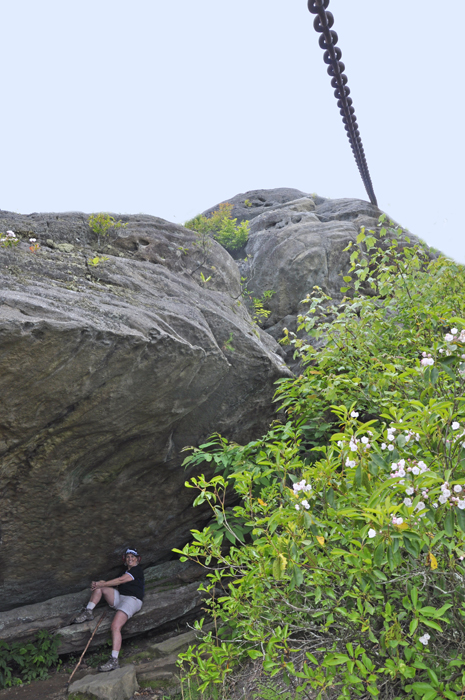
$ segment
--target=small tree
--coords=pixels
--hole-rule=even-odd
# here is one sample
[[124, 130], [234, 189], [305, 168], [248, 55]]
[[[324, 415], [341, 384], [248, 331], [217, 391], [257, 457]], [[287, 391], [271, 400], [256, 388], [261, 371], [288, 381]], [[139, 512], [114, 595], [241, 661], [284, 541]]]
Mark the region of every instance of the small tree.
[[184, 224], [186, 228], [192, 229], [200, 234], [211, 236], [230, 252], [244, 247], [247, 242], [249, 233], [249, 226], [247, 221], [243, 221], [241, 224], [237, 225], [237, 219], [232, 217], [232, 204], [229, 203], [219, 204], [219, 208], [208, 218], [200, 214]]

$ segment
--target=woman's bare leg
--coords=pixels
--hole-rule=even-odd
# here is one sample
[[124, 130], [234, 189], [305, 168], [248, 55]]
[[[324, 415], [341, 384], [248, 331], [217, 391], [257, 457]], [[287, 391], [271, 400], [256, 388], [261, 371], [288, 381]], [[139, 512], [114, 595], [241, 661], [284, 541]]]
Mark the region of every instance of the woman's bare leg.
[[107, 603], [112, 607], [114, 603], [114, 588], [110, 587], [105, 587], [103, 588], [95, 589], [92, 593], [89, 602], [93, 603], [96, 605], [99, 603], [103, 595]]
[[111, 626], [112, 638], [112, 650], [119, 652], [121, 648], [122, 640], [121, 630], [124, 625], [128, 620], [128, 616], [123, 611], [119, 610], [116, 613]]

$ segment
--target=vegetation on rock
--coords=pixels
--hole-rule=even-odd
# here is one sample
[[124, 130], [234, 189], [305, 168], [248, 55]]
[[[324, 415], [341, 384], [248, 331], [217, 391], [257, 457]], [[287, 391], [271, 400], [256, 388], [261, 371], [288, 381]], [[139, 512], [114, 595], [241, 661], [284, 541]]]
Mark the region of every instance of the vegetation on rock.
[[200, 214], [185, 223], [185, 227], [195, 231], [202, 235], [210, 235], [229, 251], [237, 250], [244, 247], [247, 242], [249, 233], [249, 225], [247, 220], [237, 225], [237, 219], [232, 218], [232, 204], [228, 203], [219, 204], [219, 208], [208, 218]]
[[[310, 340], [305, 341], [286, 331], [284, 341], [293, 344], [307, 366], [300, 377], [280, 380], [276, 397], [287, 418], [274, 424], [264, 437], [241, 447], [217, 435], [191, 453], [184, 462], [191, 468], [206, 463], [217, 470], [212, 478], [198, 477], [185, 484], [199, 491], [195, 504], [209, 503], [214, 516], [213, 524], [202, 531], [193, 530], [193, 542], [177, 552], [209, 568], [208, 607], [216, 629], [181, 657], [186, 675], [202, 683], [201, 689], [217, 697], [230, 697], [233, 679], [247, 662], [261, 665], [263, 677], [282, 678], [290, 687], [291, 696], [314, 698], [406, 698], [426, 700], [462, 697], [465, 677], [465, 268], [443, 257], [431, 258], [421, 246], [410, 247], [401, 230], [394, 231], [381, 220], [376, 232], [361, 232], [351, 253], [352, 270], [344, 277], [343, 300], [334, 301], [316, 287], [306, 300], [309, 311], [298, 319]], [[241, 503], [233, 508], [226, 506], [233, 490]]]
[[9, 644], [0, 639], [0, 688], [6, 688], [34, 680], [47, 678], [50, 667], [59, 664], [59, 658], [57, 652], [60, 643], [59, 636], [51, 636], [49, 632], [42, 630], [37, 633], [34, 642], [17, 642]]

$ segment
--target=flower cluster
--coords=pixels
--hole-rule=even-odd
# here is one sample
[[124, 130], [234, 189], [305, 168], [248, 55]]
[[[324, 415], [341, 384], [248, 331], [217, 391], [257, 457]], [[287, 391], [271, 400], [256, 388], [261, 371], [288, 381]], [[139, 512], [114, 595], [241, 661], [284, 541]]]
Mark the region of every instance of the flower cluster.
[[10, 247], [18, 244], [19, 240], [14, 232], [10, 230], [6, 232], [6, 236], [2, 233], [0, 233], [0, 246], [6, 247]]
[[[293, 484], [293, 490], [295, 497], [301, 491], [305, 493], [309, 493], [312, 489], [311, 485], [307, 483], [305, 479], [302, 479], [301, 481]], [[300, 504], [295, 504], [295, 508], [298, 512], [302, 507], [309, 511], [310, 505], [306, 499], [303, 499]]]
[[293, 488], [294, 494], [296, 494], [300, 491], [304, 491], [305, 493], [309, 493], [312, 489], [311, 485], [307, 483], [305, 479], [301, 481], [293, 484]]
[[[410, 430], [406, 430], [408, 431], [404, 431], [405, 442], [408, 443], [412, 438], [418, 442], [420, 439], [420, 435]], [[391, 443], [395, 440], [396, 436], [395, 437], [396, 429], [389, 426], [387, 429], [387, 433], [386, 437], [387, 441]], [[392, 444], [387, 444], [383, 442], [381, 445], [381, 449], [384, 450], [393, 451], [396, 447]]]
[[419, 641], [425, 646], [427, 646], [430, 638], [430, 635], [427, 633], [426, 632], [423, 636], [419, 637]]
[[430, 353], [423, 352], [422, 355], [422, 359], [420, 363], [423, 366], [431, 366], [434, 364], [434, 360], [431, 355]]
[[[448, 344], [457, 343], [465, 343], [465, 329], [459, 332], [457, 328], [452, 328], [450, 333], [446, 333], [444, 337], [444, 341]], [[440, 348], [439, 353], [449, 356], [452, 354], [452, 349], [446, 349]], [[462, 354], [461, 358], [465, 360], [465, 354]]]
[[459, 332], [457, 328], [452, 328], [450, 332], [450, 333], [445, 334], [444, 339], [447, 343], [460, 342], [462, 343], [465, 342], [465, 330], [462, 330], [459, 335]]
[[448, 482], [445, 482], [440, 486], [441, 494], [438, 499], [438, 503], [434, 503], [432, 504], [434, 508], [437, 508], [439, 504], [443, 505], [447, 503], [451, 506], [455, 505], [461, 510], [465, 510], [465, 498], [461, 498], [457, 495], [453, 495], [453, 493], [458, 494], [462, 493], [463, 489], [461, 485], [457, 484], [451, 487]]

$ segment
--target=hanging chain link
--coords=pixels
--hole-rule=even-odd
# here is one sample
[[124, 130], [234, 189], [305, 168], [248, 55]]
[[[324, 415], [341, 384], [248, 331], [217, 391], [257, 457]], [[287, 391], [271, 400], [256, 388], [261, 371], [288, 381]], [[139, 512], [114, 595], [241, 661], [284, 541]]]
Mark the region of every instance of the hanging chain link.
[[329, 0], [308, 0], [308, 8], [311, 13], [316, 15], [314, 22], [314, 28], [320, 34], [319, 45], [324, 51], [324, 61], [328, 66], [328, 73], [331, 77], [331, 82], [340, 112], [363, 183], [372, 204], [377, 205], [377, 201], [373, 188], [359, 131], [349, 87], [347, 85], [348, 79], [344, 72], [345, 64], [341, 61], [342, 53], [340, 48], [336, 46], [338, 42], [338, 34], [331, 29], [334, 23], [334, 18], [332, 13], [326, 10], [329, 4]]

